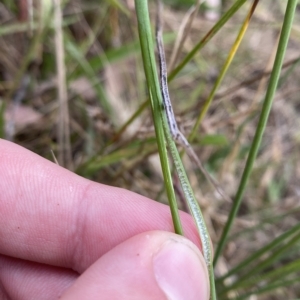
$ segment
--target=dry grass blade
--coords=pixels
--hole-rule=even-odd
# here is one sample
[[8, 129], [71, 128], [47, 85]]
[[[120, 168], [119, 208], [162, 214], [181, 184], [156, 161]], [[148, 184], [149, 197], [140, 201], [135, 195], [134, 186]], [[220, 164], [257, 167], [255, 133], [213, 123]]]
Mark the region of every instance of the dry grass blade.
[[193, 22], [196, 16], [200, 6], [201, 2], [201, 0], [197, 0], [197, 1], [196, 5], [191, 7], [184, 18], [179, 29], [179, 30], [175, 43], [173, 51], [170, 58], [169, 67], [170, 70], [173, 70], [178, 58], [178, 56], [180, 52], [183, 47], [185, 41], [188, 36]]
[[55, 10], [55, 48], [57, 71], [57, 78], [58, 98], [59, 108], [58, 129], [57, 133], [59, 146], [58, 157], [59, 164], [68, 168], [69, 169], [73, 169], [71, 155], [70, 137], [69, 120], [68, 98], [67, 91], [66, 80], [65, 57], [64, 47], [63, 42], [62, 21], [61, 0], [54, 0]]

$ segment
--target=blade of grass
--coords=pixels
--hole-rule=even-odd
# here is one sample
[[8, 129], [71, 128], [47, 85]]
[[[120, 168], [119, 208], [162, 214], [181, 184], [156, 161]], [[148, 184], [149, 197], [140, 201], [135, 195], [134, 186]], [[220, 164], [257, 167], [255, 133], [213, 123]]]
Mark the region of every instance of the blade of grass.
[[171, 56], [169, 66], [169, 70], [172, 70], [176, 64], [178, 57], [179, 54], [186, 40], [189, 35], [192, 25], [193, 22], [198, 12], [202, 0], [196, 0], [196, 4], [191, 7], [184, 18], [183, 17], [182, 23], [178, 31], [178, 33], [174, 46]]
[[217, 90], [220, 86], [227, 72], [236, 53], [239, 47], [248, 27], [251, 18], [254, 12], [259, 1], [260, 0], [254, 0], [252, 5], [243, 23], [236, 39], [223, 66], [209, 96], [205, 102], [199, 116], [198, 117], [196, 122], [189, 136], [189, 140], [192, 141], [195, 137], [197, 131], [207, 112], [212, 102], [214, 97]]
[[55, 50], [57, 73], [58, 102], [59, 106], [59, 111], [58, 126], [57, 130], [59, 147], [58, 158], [59, 164], [71, 170], [73, 169], [72, 157], [71, 153], [69, 116], [68, 99], [66, 78], [65, 57], [65, 53], [63, 41], [62, 17], [61, 4], [61, 0], [54, 0], [54, 5], [55, 30]]
[[284, 20], [277, 52], [266, 95], [263, 105], [257, 128], [249, 154], [246, 164], [235, 199], [233, 206], [221, 236], [215, 255], [214, 264], [216, 264], [221, 253], [225, 245], [227, 238], [235, 217], [239, 209], [246, 186], [259, 148], [266, 125], [273, 101], [279, 78], [282, 65], [288, 42], [294, 16], [298, 0], [289, 0], [287, 4]]
[[155, 141], [156, 142], [155, 138], [148, 138], [150, 139], [144, 140], [142, 144], [140, 141], [136, 141], [130, 144], [126, 147], [123, 147], [105, 155], [99, 155], [77, 168], [76, 173], [82, 175], [86, 176], [90, 176], [97, 172], [102, 168], [109, 165], [120, 162], [120, 161], [125, 159], [129, 159], [138, 155], [138, 154], [143, 155], [153, 151]]
[[247, 0], [237, 0], [232, 6], [221, 18], [211, 29], [196, 45], [190, 52], [182, 61], [170, 74], [168, 78], [168, 82], [174, 79], [175, 77], [184, 67], [194, 56], [199, 50], [205, 46], [208, 42], [223, 26], [240, 8]]

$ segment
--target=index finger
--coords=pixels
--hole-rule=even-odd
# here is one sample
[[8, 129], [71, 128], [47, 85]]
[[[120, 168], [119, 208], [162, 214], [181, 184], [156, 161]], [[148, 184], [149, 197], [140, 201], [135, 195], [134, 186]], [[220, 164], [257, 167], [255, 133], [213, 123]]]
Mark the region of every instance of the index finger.
[[[133, 236], [146, 231], [155, 230], [173, 231], [172, 222], [169, 207], [129, 191], [92, 182], [66, 170], [21, 147], [0, 139], [0, 253], [9, 256], [73, 269], [79, 272], [83, 271], [105, 253], [122, 242]], [[187, 214], [181, 213], [185, 234], [190, 239], [199, 245], [197, 234], [191, 217]]]

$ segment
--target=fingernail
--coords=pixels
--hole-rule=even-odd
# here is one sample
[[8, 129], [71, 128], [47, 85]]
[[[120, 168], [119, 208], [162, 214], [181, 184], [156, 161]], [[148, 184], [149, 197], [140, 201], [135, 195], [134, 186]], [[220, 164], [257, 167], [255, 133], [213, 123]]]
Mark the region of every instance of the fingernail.
[[168, 300], [180, 300], [184, 299], [188, 300], [199, 299], [204, 300], [209, 299], [209, 284], [206, 265], [202, 256], [196, 246], [174, 240], [169, 240], [162, 245], [162, 247], [154, 257], [153, 260], [154, 275], [159, 286], [166, 296]]

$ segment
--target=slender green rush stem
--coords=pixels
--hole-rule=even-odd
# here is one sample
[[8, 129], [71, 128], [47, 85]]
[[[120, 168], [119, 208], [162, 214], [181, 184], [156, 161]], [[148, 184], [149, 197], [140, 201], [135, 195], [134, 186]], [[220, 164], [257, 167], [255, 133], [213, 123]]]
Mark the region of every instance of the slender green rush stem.
[[234, 201], [233, 206], [222, 234], [214, 258], [214, 263], [215, 265], [225, 245], [227, 238], [235, 217], [239, 209], [246, 186], [259, 148], [266, 125], [271, 108], [278, 82], [282, 65], [288, 42], [296, 8], [298, 1], [296, 0], [289, 0], [287, 6], [279, 42], [277, 52], [266, 95], [263, 105], [257, 128], [249, 154], [245, 167], [236, 196]]
[[[189, 182], [183, 166], [176, 146], [173, 140], [168, 126], [167, 117], [162, 108], [162, 97], [157, 74], [154, 53], [154, 48], [152, 42], [152, 36], [147, 1], [135, 0], [136, 9], [138, 21], [138, 26], [143, 60], [150, 97], [152, 110], [161, 160], [162, 164], [164, 159], [168, 159], [162, 155], [166, 155], [165, 142], [164, 138], [166, 137], [168, 146], [170, 150], [178, 175], [182, 188], [199, 232], [200, 237], [202, 244], [204, 257], [208, 268], [210, 281], [211, 299], [215, 300], [216, 296], [213, 270], [212, 263], [212, 251], [208, 232], [200, 209]], [[169, 176], [171, 184], [171, 174], [168, 163], [162, 168], [168, 168], [167, 176]]]
[[166, 144], [165, 140], [164, 131], [161, 118], [161, 106], [159, 105], [159, 101], [154, 100], [161, 98], [161, 95], [157, 75], [155, 59], [153, 51], [154, 47], [153, 46], [151, 29], [147, 1], [135, 0], [137, 20], [142, 54], [145, 73], [150, 96], [153, 117], [159, 152], [162, 168], [164, 178], [169, 201], [175, 232], [179, 234], [183, 235], [183, 232], [181, 224], [174, 190], [172, 182], [172, 178], [168, 158], [167, 151], [165, 145]]

